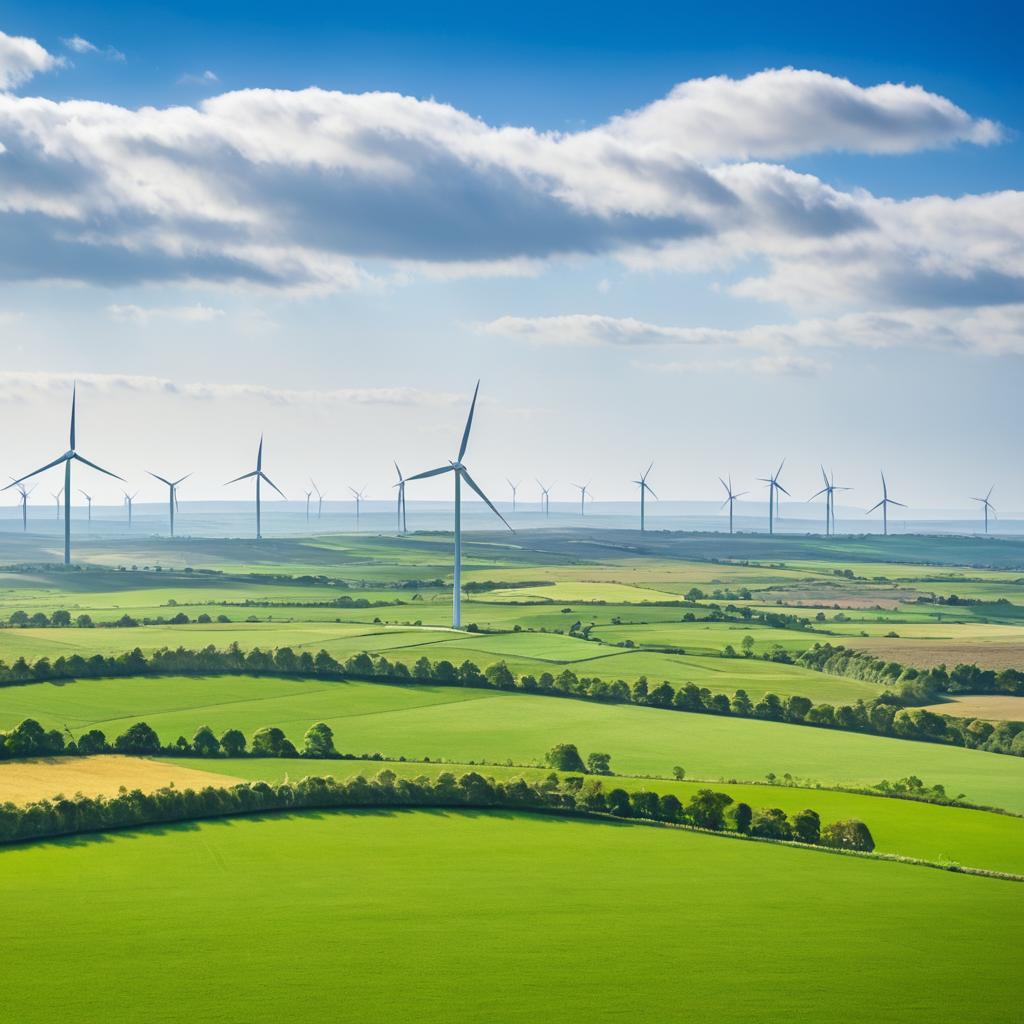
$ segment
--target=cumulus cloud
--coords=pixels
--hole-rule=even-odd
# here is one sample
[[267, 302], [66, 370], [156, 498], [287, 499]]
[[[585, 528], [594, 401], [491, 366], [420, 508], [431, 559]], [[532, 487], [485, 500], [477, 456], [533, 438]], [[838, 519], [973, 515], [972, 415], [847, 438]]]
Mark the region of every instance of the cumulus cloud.
[[183, 74], [178, 80], [178, 84], [187, 85], [211, 85], [217, 83], [219, 80], [218, 76], [211, 70], [208, 69], [198, 74], [188, 73]]
[[97, 54], [109, 60], [121, 62], [126, 59], [124, 53], [109, 45], [101, 48], [81, 36], [76, 35], [61, 40], [62, 44], [68, 49], [75, 53], [80, 55]]
[[[737, 329], [665, 326], [633, 319], [590, 314], [531, 317], [504, 316], [475, 326], [479, 333], [542, 346], [612, 346], [643, 349], [650, 346], [682, 346], [715, 350], [746, 349], [752, 352], [742, 363], [728, 363], [769, 372], [808, 370], [816, 357], [810, 351], [846, 348], [882, 349], [891, 348], [926, 348], [968, 351], [993, 356], [1011, 354], [1024, 355], [1024, 303], [972, 307], [920, 308], [850, 314], [832, 318], [811, 318], [790, 323], [756, 325]], [[726, 364], [695, 361], [682, 364], [690, 368]]]
[[62, 59], [51, 55], [36, 41], [30, 38], [11, 36], [0, 31], [0, 91], [10, 90], [26, 82], [37, 74], [51, 70], [64, 64]]
[[801, 306], [892, 305], [1013, 301], [1024, 296], [1024, 193], [895, 201], [838, 189], [764, 159], [834, 149], [894, 154], [962, 142], [985, 144], [998, 140], [1001, 129], [918, 87], [892, 84], [863, 87], [822, 73], [782, 69], [735, 80], [722, 77], [683, 83], [664, 99], [587, 131], [554, 134], [525, 127], [494, 127], [447, 104], [388, 93], [349, 94], [320, 90], [245, 90], [212, 97], [195, 106], [134, 109], [86, 101], [60, 102], [0, 95], [0, 279], [82, 281], [109, 286], [140, 282], [198, 282], [326, 291], [422, 274], [438, 277], [535, 272], [553, 259], [611, 255], [635, 267], [756, 266], [736, 287], [737, 293]]
[[465, 401], [465, 396], [431, 392], [405, 387], [361, 388], [346, 388], [323, 390], [288, 389], [246, 384], [197, 383], [181, 383], [155, 376], [87, 373], [78, 375], [62, 373], [0, 371], [0, 401], [24, 401], [33, 394], [57, 392], [70, 394], [72, 385], [106, 394], [167, 396], [200, 401], [238, 399], [261, 401], [276, 405], [308, 407], [312, 405], [379, 405], [416, 407], [443, 406]]

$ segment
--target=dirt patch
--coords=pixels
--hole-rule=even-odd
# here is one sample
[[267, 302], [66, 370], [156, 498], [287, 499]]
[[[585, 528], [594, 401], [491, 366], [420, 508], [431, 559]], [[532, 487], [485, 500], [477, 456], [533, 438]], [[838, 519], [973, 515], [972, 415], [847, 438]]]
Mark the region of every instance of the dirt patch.
[[[892, 661], [918, 668], [930, 668], [945, 664], [949, 669], [958, 664], [976, 664], [983, 669], [1024, 669], [1024, 641], [992, 641], [978, 642], [919, 640], [904, 638], [851, 638], [844, 641], [847, 646]], [[893, 629], [899, 631], [899, 624], [894, 624]]]
[[0, 803], [9, 802], [21, 804], [58, 795], [72, 796], [78, 793], [89, 796], [116, 795], [121, 786], [151, 792], [173, 784], [178, 789], [198, 789], [208, 786], [229, 786], [242, 780], [228, 776], [204, 771], [177, 764], [155, 761], [144, 758], [115, 755], [97, 755], [89, 757], [40, 758], [0, 762]]
[[944, 703], [930, 706], [927, 710], [947, 715], [964, 718], [980, 718], [992, 721], [1024, 721], [1024, 697], [1016, 696], [994, 696], [979, 695], [960, 697]]

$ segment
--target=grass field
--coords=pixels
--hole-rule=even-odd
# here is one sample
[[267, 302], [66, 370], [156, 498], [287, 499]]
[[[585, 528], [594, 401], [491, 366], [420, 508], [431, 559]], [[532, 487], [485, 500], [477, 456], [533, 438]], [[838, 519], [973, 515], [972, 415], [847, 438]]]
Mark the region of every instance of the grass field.
[[[1019, 1020], [1017, 931], [1023, 895], [1014, 883], [661, 829], [512, 814], [339, 812], [211, 822], [50, 843], [0, 851], [0, 896], [7, 921], [31, 921], [31, 927], [8, 928], [5, 955], [20, 968], [4, 977], [4, 1012], [22, 1024], [52, 1021], [54, 1005], [73, 1006], [77, 1021], [237, 1022], [290, 1019], [315, 1003], [334, 1021], [537, 1021], [551, 1016], [599, 1022], [686, 1019], [746, 1022], [859, 1020], [869, 1006], [872, 1020], [905, 1023]], [[943, 970], [952, 955], [964, 969]]]
[[0, 728], [9, 728], [31, 714], [48, 727], [100, 728], [113, 737], [137, 720], [146, 720], [166, 742], [191, 735], [205, 723], [219, 731], [235, 726], [249, 735], [262, 726], [277, 725], [297, 742], [312, 723], [323, 720], [335, 731], [337, 748], [354, 753], [379, 751], [389, 756], [442, 757], [462, 762], [476, 760], [538, 762], [555, 742], [576, 742], [583, 750], [611, 752], [614, 768], [627, 773], [669, 775], [676, 764], [705, 779], [759, 780], [769, 772], [827, 784], [864, 785], [914, 774], [975, 802], [1024, 812], [1024, 758], [854, 733], [525, 694], [463, 688], [240, 677], [185, 678], [165, 677], [79, 681], [62, 685], [33, 684], [0, 690]]
[[1024, 721], [1024, 697], [987, 695], [958, 696], [940, 704], [934, 705], [929, 709], [943, 714], [966, 718], [980, 718], [992, 721]]

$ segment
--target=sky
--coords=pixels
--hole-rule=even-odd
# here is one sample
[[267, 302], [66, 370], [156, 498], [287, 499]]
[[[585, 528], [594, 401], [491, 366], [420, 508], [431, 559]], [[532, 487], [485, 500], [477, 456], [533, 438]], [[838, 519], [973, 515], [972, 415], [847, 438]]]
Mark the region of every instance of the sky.
[[[72, 381], [79, 381], [79, 450], [157, 498], [161, 488], [144, 473], [190, 477], [181, 500], [240, 496], [222, 483], [252, 468], [261, 432], [267, 469], [289, 497], [301, 499], [310, 475], [333, 494], [351, 485], [390, 497], [396, 459], [407, 475], [454, 458], [475, 381], [483, 383], [467, 464], [484, 489], [504, 497], [506, 479], [554, 481], [557, 500], [588, 479], [598, 500], [628, 498], [647, 463], [659, 497], [704, 500], [718, 496], [720, 474], [753, 493], [785, 457], [784, 484], [796, 500], [819, 489], [822, 463], [864, 508], [878, 501], [883, 468], [894, 496], [916, 509], [963, 509], [991, 487], [1000, 515], [1024, 515], [1024, 483], [1017, 469], [1024, 332], [1023, 94], [1017, 49], [1024, 18], [1011, 4], [722, 5], [666, 4], [425, 5], [14, 3], [0, 11], [0, 475], [16, 477], [64, 452]], [[84, 471], [79, 479], [103, 502], [119, 499], [121, 484]], [[428, 480], [409, 497], [443, 498], [450, 482]], [[61, 486], [55, 470], [38, 485], [40, 494]]]

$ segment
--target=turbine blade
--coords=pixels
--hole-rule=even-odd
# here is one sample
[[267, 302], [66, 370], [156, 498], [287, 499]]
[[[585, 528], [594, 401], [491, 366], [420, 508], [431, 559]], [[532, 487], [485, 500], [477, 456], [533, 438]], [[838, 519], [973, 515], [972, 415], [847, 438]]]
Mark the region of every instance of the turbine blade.
[[283, 498], [287, 500], [286, 496], [283, 493], [266, 474], [260, 471], [259, 476], [268, 484]]
[[449, 465], [428, 471], [423, 472], [406, 478], [406, 482], [427, 478], [453, 471], [454, 467], [449, 464]]
[[828, 492], [830, 488], [826, 487], [812, 495], [808, 500], [809, 501], [813, 500], [818, 497]]
[[173, 486], [172, 482], [155, 473], [151, 471], [147, 471], [148, 474], [153, 477], [164, 483], [168, 486]]
[[257, 471], [261, 470], [262, 463], [263, 441], [263, 435], [261, 434], [258, 448], [257, 465]]
[[654, 500], [660, 500], [656, 494], [650, 486], [645, 483], [644, 485], [649, 493], [656, 499]]
[[896, 501], [892, 499], [887, 499], [888, 503], [896, 506], [905, 508], [908, 507], [906, 504]]
[[124, 479], [116, 474], [101, 467], [78, 454], [74, 453], [72, 457], [77, 460], [90, 467], [113, 478], [123, 481]]
[[67, 453], [40, 468], [13, 481], [2, 489], [6, 490], [12, 487], [61, 463], [67, 461], [71, 453]]
[[879, 501], [876, 505], [866, 511], [865, 514], [866, 515], [870, 514], [875, 511], [883, 505], [886, 499], [882, 499], [884, 500]]
[[75, 448], [76, 434], [76, 403], [77, 381], [73, 385], [73, 394], [71, 414], [69, 438], [70, 443], [69, 447], [72, 452]]
[[177, 487], [181, 483], [188, 479], [192, 474], [191, 472], [173, 482], [173, 486]]
[[780, 491], [788, 496], [791, 496], [787, 490], [780, 484], [776, 480], [775, 487]]
[[400, 468], [395, 460], [394, 464], [399, 481], [400, 483], [403, 479], [402, 474]]
[[463, 479], [470, 487], [488, 506], [492, 510], [511, 532], [515, 532], [509, 524], [464, 468], [460, 470]]
[[228, 481], [222, 486], [227, 486], [237, 482], [257, 476], [260, 471], [258, 469]]
[[475, 388], [470, 410], [467, 420], [458, 455], [458, 460], [461, 462], [465, 454], [467, 447], [475, 411], [475, 406], [480, 384], [479, 379]]

